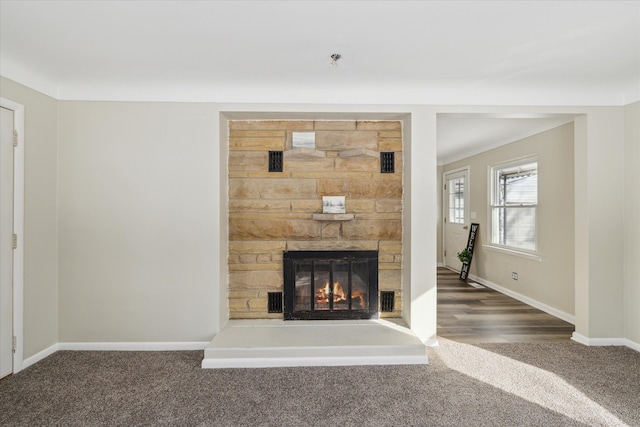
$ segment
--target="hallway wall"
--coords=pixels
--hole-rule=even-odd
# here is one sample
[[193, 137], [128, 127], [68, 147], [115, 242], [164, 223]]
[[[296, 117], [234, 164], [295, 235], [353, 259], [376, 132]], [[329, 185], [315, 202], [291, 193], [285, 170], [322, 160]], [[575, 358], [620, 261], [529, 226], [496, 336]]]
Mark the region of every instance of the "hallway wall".
[[24, 252], [24, 319], [23, 324], [24, 332], [23, 355], [25, 359], [58, 342], [58, 305], [57, 196], [58, 149], [57, 142], [58, 125], [57, 118], [57, 100], [1, 76], [0, 81], [0, 95], [4, 98], [23, 105], [25, 112], [25, 161]]

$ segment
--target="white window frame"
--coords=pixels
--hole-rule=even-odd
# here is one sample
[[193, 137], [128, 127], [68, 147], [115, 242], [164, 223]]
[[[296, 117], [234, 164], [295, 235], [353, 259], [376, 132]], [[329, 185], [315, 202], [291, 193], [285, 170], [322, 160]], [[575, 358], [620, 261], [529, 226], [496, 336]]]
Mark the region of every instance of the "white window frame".
[[[469, 189], [469, 168], [465, 167], [457, 170], [449, 171], [443, 173], [443, 179], [446, 190], [443, 198], [445, 208], [444, 216], [447, 220], [448, 223], [457, 224], [461, 224], [463, 225], [469, 222], [468, 213], [469, 195], [468, 197]], [[451, 217], [451, 207], [449, 198], [451, 189], [448, 185], [450, 180], [462, 178], [463, 176], [465, 179], [463, 190], [463, 195], [462, 204], [463, 202], [462, 213], [463, 216], [462, 221], [457, 221]], [[447, 177], [454, 175], [461, 175], [451, 179], [447, 179]], [[445, 210], [447, 206], [450, 210]], [[444, 200], [445, 196], [448, 200]]]
[[530, 163], [536, 163], [536, 170], [539, 175], [539, 164], [538, 157], [534, 155], [505, 161], [495, 164], [489, 166], [488, 175], [489, 198], [488, 203], [488, 226], [490, 243], [483, 245], [489, 249], [496, 250], [500, 252], [521, 256], [532, 259], [540, 260], [538, 239], [539, 225], [539, 181], [536, 190], [537, 194], [536, 203], [522, 204], [518, 207], [531, 207], [535, 209], [534, 240], [534, 250], [493, 242], [494, 230], [493, 231], [494, 221], [494, 209], [503, 205], [493, 204], [497, 197], [496, 193], [498, 190], [496, 180], [496, 173], [501, 170], [511, 168]]

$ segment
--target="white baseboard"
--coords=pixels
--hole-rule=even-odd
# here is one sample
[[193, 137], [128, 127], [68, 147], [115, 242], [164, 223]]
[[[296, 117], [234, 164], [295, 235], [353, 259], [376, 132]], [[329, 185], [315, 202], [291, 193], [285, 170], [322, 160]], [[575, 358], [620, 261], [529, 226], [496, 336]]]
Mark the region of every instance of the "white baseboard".
[[444, 263], [442, 262], [438, 262], [437, 265], [437, 267], [445, 267]]
[[575, 325], [575, 316], [569, 314], [557, 309], [514, 291], [508, 289], [489, 281], [474, 275], [469, 275], [469, 278], [487, 287], [495, 290], [527, 304], [567, 322], [571, 324]]
[[[59, 344], [55, 344], [47, 348], [28, 358], [23, 360], [22, 369], [24, 369], [36, 363], [53, 354], [59, 350], [58, 345]], [[18, 371], [13, 372], [17, 373]]]
[[64, 342], [58, 344], [58, 350], [91, 351], [174, 351], [197, 350], [204, 350], [210, 342], [205, 342]]
[[625, 345], [630, 348], [636, 351], [640, 352], [640, 344], [628, 339], [625, 339], [626, 343]]
[[589, 338], [576, 332], [575, 331], [572, 335], [571, 339], [575, 341], [584, 345], [591, 346], [625, 346], [640, 352], [640, 344], [625, 338]]

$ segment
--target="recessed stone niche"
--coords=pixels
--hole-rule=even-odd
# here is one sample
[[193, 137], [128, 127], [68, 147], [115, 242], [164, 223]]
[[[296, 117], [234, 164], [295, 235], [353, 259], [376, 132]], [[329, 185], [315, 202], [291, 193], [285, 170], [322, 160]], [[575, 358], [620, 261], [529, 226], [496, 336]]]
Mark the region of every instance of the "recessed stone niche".
[[[395, 312], [380, 313], [381, 317], [400, 317], [402, 309], [402, 242], [403, 158], [402, 123], [398, 121], [281, 121], [229, 121], [229, 204], [229, 302], [230, 318], [283, 318], [282, 313], [268, 313], [268, 292], [283, 291], [283, 251], [288, 250], [379, 250], [379, 291], [395, 291]], [[346, 196], [347, 219], [333, 220], [322, 215], [322, 196]], [[313, 155], [293, 154], [292, 135], [294, 131], [315, 131], [315, 147]], [[380, 157], [371, 153], [395, 152], [395, 173], [380, 173]], [[284, 152], [283, 172], [268, 172], [268, 153], [275, 150]]]

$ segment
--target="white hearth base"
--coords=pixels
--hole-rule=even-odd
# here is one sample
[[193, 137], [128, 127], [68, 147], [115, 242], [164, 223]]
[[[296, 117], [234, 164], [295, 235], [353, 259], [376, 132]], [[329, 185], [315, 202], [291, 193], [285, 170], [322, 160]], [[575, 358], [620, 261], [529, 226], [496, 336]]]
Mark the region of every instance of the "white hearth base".
[[350, 320], [286, 321], [278, 319], [270, 320], [230, 320], [220, 333], [216, 335], [204, 352], [202, 368], [252, 368], [275, 367], [311, 366], [378, 365], [428, 364], [425, 344], [407, 327], [385, 320]]

